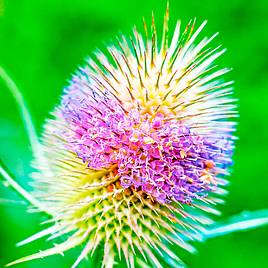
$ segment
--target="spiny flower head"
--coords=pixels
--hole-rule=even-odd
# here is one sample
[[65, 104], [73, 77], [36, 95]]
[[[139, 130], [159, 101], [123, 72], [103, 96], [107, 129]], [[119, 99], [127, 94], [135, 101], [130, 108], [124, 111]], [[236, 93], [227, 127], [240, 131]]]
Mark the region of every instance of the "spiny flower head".
[[96, 60], [89, 59], [87, 64], [74, 75], [51, 119], [46, 122], [40, 153], [34, 163], [37, 170], [33, 175], [33, 194], [43, 206], [39, 208], [51, 215], [52, 226], [25, 240], [21, 244], [27, 243], [43, 236], [50, 235], [49, 239], [55, 239], [60, 236], [66, 237], [65, 241], [49, 249], [18, 260], [12, 264], [55, 254], [59, 254], [80, 244], [84, 244], [84, 248], [72, 267], [76, 267], [81, 261], [98, 248], [103, 248], [103, 266], [111, 267], [124, 256], [127, 266], [133, 268], [136, 264], [143, 266], [143, 260], [150, 263], [155, 267], [163, 267], [159, 255], [170, 265], [177, 267], [182, 263], [179, 258], [169, 245], [174, 244], [191, 251], [188, 241], [197, 238], [204, 225], [212, 222], [205, 213], [218, 213], [212, 206], [221, 201], [218, 195], [224, 194], [225, 176], [231, 163], [234, 138], [233, 134], [235, 123], [228, 118], [236, 116], [234, 99], [228, 95], [232, 94], [231, 82], [223, 82], [218, 78], [230, 70], [225, 68], [217, 70], [214, 62], [224, 51], [218, 47], [214, 49], [206, 47], [215, 36], [202, 39], [200, 43], [193, 45], [205, 22], [194, 32], [195, 20], [190, 21], [185, 30], [180, 34], [180, 23], [178, 22], [170, 44], [168, 37], [168, 8], [165, 17], [161, 46], [158, 48], [157, 35], [153, 17], [150, 38], [145, 22], [144, 25], [146, 40], [135, 28], [133, 36], [129, 40], [124, 37], [117, 41], [118, 45], [108, 47], [109, 55], [113, 63], [101, 52], [96, 52]]

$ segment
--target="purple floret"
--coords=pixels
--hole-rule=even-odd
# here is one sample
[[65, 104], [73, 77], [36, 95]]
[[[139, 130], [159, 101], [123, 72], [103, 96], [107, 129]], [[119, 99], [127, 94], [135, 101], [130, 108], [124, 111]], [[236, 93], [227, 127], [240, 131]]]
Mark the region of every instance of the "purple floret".
[[[175, 119], [170, 120], [160, 113], [153, 116], [148, 114], [141, 114], [136, 108], [126, 112], [116, 100], [95, 96], [87, 98], [77, 95], [77, 99], [69, 91], [63, 99], [64, 107], [61, 112], [69, 127], [72, 131], [64, 134], [68, 141], [68, 149], [75, 152], [83, 161], [87, 163], [89, 168], [99, 170], [106, 168], [115, 170], [118, 175], [122, 187], [140, 190], [160, 202], [178, 201], [184, 203], [190, 203], [195, 199], [200, 198], [217, 187], [216, 175], [221, 174], [222, 169], [231, 164], [226, 156], [230, 153], [231, 147], [228, 140], [221, 138], [216, 138], [197, 135], [182, 122]], [[72, 99], [68, 98], [72, 95]]]

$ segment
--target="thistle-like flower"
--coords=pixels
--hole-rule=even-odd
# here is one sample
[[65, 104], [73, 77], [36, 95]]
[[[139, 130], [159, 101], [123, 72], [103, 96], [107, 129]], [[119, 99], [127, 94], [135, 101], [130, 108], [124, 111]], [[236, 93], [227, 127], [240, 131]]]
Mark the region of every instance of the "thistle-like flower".
[[33, 195], [40, 205], [38, 209], [46, 212], [51, 216], [50, 227], [19, 243], [24, 244], [45, 236], [54, 239], [64, 237], [65, 241], [57, 244], [53, 247], [13, 262], [12, 264], [62, 253], [82, 243], [83, 250], [72, 267], [77, 267], [81, 260], [94, 253], [97, 248], [103, 249], [103, 267], [111, 267], [122, 259], [131, 268], [147, 262], [156, 267], [161, 267], [164, 261], [177, 267], [182, 263], [174, 250], [174, 245], [190, 250], [189, 240], [198, 239], [200, 233], [211, 221], [206, 214], [218, 212], [212, 207], [221, 200], [226, 182], [224, 178], [231, 163], [235, 123], [229, 119], [237, 114], [232, 96], [232, 82], [223, 82], [221, 78], [229, 69], [218, 69], [214, 62], [225, 51], [218, 47], [209, 49], [208, 45], [216, 35], [201, 40], [197, 45], [193, 43], [207, 22], [203, 22], [195, 31], [195, 20], [191, 20], [181, 34], [179, 21], [170, 41], [168, 37], [168, 8], [165, 15], [161, 44], [159, 48], [156, 29], [153, 16], [150, 32], [144, 22], [145, 38], [134, 28], [133, 37], [118, 39], [116, 45], [108, 47], [109, 56], [97, 51], [95, 60], [91, 59], [73, 76], [69, 86], [65, 90], [60, 104], [53, 113], [53, 117], [46, 122], [39, 153], [34, 162], [36, 171], [33, 175]]

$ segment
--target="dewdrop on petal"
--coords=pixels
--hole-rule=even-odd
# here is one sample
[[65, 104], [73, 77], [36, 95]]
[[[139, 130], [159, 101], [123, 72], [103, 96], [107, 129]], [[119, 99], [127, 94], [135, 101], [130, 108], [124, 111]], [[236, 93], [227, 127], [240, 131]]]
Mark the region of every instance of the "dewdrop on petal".
[[[224, 178], [228, 174], [233, 148], [235, 123], [229, 119], [236, 116], [236, 106], [232, 97], [232, 82], [222, 82], [222, 76], [230, 70], [228, 68], [219, 69], [213, 62], [225, 51], [219, 47], [210, 49], [209, 44], [216, 34], [209, 38], [204, 38], [198, 43], [194, 42], [206, 23], [202, 23], [195, 31], [195, 20], [191, 20], [182, 33], [178, 21], [170, 43], [168, 36], [168, 8], [165, 17], [161, 45], [158, 45], [158, 38], [153, 18], [150, 32], [144, 22], [145, 38], [134, 28], [133, 36], [128, 39], [123, 36], [112, 46], [108, 47], [108, 56], [98, 51], [95, 60], [91, 59], [73, 76], [69, 86], [65, 89], [60, 104], [53, 113], [53, 119], [47, 120], [42, 140], [42, 154], [34, 160], [36, 171], [33, 175], [33, 195], [51, 217], [48, 228], [19, 243], [21, 245], [46, 236], [56, 244], [50, 248], [17, 260], [13, 264], [62, 253], [74, 247], [83, 245], [81, 253], [76, 259], [72, 267], [77, 267], [82, 260], [93, 255], [96, 250], [103, 252], [102, 267], [111, 267], [118, 262], [124, 262], [131, 268], [147, 263], [155, 267], [162, 267], [165, 262], [178, 268], [182, 263], [176, 252], [176, 246], [192, 251], [192, 246], [187, 242], [197, 239], [207, 224], [212, 222], [209, 218], [209, 213], [219, 213], [212, 207], [221, 200], [226, 182]], [[58, 236], [65, 241], [59, 243]]]

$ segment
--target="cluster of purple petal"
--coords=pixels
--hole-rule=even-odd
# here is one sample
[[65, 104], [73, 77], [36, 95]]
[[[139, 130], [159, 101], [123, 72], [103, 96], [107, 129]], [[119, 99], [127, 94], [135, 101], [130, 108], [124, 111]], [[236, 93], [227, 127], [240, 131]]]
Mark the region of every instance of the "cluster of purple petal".
[[223, 163], [224, 152], [228, 146], [225, 139], [209, 138], [196, 135], [180, 121], [166, 119], [164, 115], [159, 113], [154, 116], [147, 114], [142, 115], [136, 108], [126, 113], [117, 100], [110, 98], [100, 98], [96, 96], [89, 98], [83, 98], [69, 99], [67, 94], [64, 100], [62, 115], [72, 131], [64, 134], [68, 141], [68, 149], [73, 151], [92, 169], [113, 168], [118, 175], [122, 187], [141, 190], [159, 202], [168, 202], [172, 200], [184, 203], [191, 203], [193, 199], [200, 198], [216, 188], [217, 182], [214, 175], [219, 172], [219, 163]]

